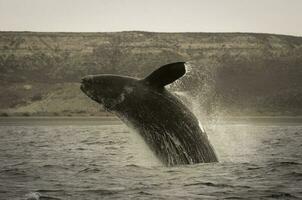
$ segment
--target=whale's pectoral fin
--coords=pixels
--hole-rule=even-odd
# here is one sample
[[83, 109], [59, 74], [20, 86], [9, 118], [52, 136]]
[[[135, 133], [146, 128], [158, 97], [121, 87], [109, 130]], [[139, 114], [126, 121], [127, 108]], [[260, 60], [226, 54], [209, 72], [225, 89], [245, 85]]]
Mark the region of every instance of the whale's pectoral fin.
[[171, 63], [163, 66], [159, 68], [153, 72], [143, 80], [147, 82], [147, 84], [148, 84], [155, 87], [163, 87], [173, 82], [183, 76], [186, 72], [185, 66], [185, 62], [178, 62], [174, 63]]

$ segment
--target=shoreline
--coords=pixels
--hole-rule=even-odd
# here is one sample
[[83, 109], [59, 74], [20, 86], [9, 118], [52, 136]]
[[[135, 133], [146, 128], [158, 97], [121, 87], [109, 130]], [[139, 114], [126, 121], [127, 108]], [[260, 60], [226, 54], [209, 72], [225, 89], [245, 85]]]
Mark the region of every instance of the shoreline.
[[[7, 116], [0, 116], [0, 119], [5, 118], [32, 118], [30, 119], [37, 118], [49, 118], [66, 119], [64, 118], [70, 119], [68, 118], [72, 119], [81, 118], [81, 119], [86, 118], [94, 119], [95, 118], [117, 119], [119, 118], [114, 115], [110, 115], [106, 116], [107, 115], [91, 116], [77, 115], [71, 116], [67, 115], [63, 116], [64, 115], [58, 116], [51, 115], [47, 116], [48, 115], [41, 116], [37, 115], [27, 116], [14, 115], [11, 115]], [[209, 117], [209, 118], [220, 119], [245, 119], [243, 118], [252, 119], [259, 119], [264, 118], [262, 119], [271, 118], [277, 118], [275, 119], [282, 118], [302, 118], [302, 115], [293, 116], [291, 115], [280, 115], [276, 116], [264, 115], [254, 116], [256, 115], [251, 115], [233, 116], [224, 116], [220, 115], [222, 116], [213, 117]]]
[[[120, 125], [124, 124], [120, 119], [114, 116], [15, 116], [9, 117], [0, 117], [0, 127], [5, 126], [56, 126], [77, 125], [75, 126], [88, 125], [96, 126], [103, 125], [109, 125], [111, 126], [116, 125]], [[201, 122], [204, 125], [210, 126], [223, 125], [245, 124], [256, 125], [272, 125], [277, 124], [281, 125], [298, 126], [302, 125], [302, 116], [257, 116], [245, 116], [241, 117], [235, 116], [237, 117], [220, 117], [207, 119], [203, 118]]]

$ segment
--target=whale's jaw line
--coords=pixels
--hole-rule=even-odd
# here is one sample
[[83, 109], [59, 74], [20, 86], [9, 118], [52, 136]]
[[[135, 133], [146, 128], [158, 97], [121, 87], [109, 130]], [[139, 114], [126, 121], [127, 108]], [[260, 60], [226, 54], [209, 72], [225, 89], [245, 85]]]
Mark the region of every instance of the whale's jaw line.
[[94, 101], [95, 101], [100, 104], [104, 104], [100, 101], [99, 102], [99, 98], [97, 98], [97, 96], [92, 94], [92, 92], [90, 91], [88, 86], [86, 85], [88, 84], [82, 83], [80, 86], [81, 91], [87, 96]]

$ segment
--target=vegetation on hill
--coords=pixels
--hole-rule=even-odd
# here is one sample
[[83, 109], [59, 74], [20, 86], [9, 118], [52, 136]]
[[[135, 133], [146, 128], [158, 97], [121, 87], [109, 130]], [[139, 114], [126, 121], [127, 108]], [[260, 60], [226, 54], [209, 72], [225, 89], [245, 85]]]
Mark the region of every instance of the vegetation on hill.
[[0, 110], [4, 113], [12, 114], [16, 113], [43, 114], [55, 113], [62, 116], [67, 113], [80, 114], [97, 114], [101, 108], [93, 103], [81, 93], [78, 86], [82, 76], [89, 74], [108, 73], [144, 77], [158, 67], [170, 62], [181, 61], [189, 61], [190, 70], [186, 76], [171, 86], [170, 90], [185, 94], [199, 105], [205, 114], [256, 115], [302, 115], [302, 37], [265, 34], [235, 33], [161, 33], [139, 32], [95, 33], [45, 33], [23, 32], [0, 32]]

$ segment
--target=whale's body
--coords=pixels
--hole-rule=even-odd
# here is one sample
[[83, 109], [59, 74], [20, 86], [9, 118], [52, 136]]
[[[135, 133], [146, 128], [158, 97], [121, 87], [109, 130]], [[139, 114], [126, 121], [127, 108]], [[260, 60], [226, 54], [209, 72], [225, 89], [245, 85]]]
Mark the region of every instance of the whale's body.
[[185, 66], [183, 62], [179, 62], [163, 66], [144, 79], [140, 80], [134, 78], [111, 75], [105, 75], [89, 76], [83, 79], [81, 89], [90, 97], [101, 104], [108, 110], [116, 114], [124, 122], [137, 130], [154, 153], [165, 165], [170, 166], [182, 164], [191, 164], [205, 162], [216, 162], [217, 158], [205, 132], [200, 129], [198, 120], [190, 110], [177, 98], [163, 87], [182, 76], [185, 72]]

